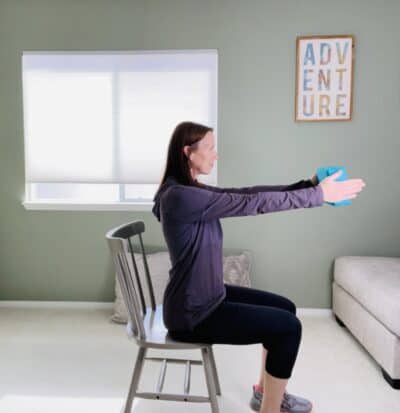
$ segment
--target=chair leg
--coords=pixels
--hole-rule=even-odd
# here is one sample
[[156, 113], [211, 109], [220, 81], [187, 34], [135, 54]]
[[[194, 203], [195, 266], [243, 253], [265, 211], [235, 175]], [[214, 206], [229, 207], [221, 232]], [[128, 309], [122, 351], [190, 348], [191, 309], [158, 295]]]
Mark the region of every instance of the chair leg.
[[214, 380], [216, 388], [216, 393], [217, 395], [221, 395], [221, 391], [216, 364], [214, 354], [213, 349], [210, 345], [210, 357], [213, 373]]
[[210, 357], [210, 352], [208, 347], [202, 347], [201, 350], [203, 362], [205, 373], [206, 382], [210, 400], [212, 413], [219, 413], [218, 401], [217, 401], [215, 384], [214, 381], [212, 363]]
[[124, 413], [130, 413], [131, 411], [133, 399], [138, 387], [140, 377], [144, 363], [144, 359], [148, 348], [139, 347], [137, 356], [131, 381], [127, 398], [125, 405]]

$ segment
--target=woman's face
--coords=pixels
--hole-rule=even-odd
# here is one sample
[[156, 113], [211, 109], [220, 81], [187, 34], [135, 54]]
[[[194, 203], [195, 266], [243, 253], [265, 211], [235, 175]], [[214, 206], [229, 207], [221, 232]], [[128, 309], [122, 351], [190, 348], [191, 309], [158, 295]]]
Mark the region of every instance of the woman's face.
[[186, 154], [189, 159], [189, 165], [191, 169], [193, 178], [194, 178], [199, 174], [209, 174], [214, 166], [214, 162], [218, 159], [218, 155], [215, 149], [214, 136], [212, 131], [208, 131], [205, 135], [198, 143], [197, 141], [197, 147], [193, 148], [186, 146], [184, 148]]

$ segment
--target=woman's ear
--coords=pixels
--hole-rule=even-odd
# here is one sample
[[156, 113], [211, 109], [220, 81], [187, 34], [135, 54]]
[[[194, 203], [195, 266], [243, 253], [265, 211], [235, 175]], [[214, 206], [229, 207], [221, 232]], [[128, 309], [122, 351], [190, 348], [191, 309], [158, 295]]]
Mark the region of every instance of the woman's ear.
[[184, 153], [188, 160], [190, 157], [190, 149], [188, 145], [184, 146], [183, 149]]

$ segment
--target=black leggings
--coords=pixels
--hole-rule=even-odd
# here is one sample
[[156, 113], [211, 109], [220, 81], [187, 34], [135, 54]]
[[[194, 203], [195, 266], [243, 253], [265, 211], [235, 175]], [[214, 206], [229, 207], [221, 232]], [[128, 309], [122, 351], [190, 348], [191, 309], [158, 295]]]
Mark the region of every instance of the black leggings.
[[262, 343], [263, 347], [268, 350], [266, 362], [266, 371], [274, 377], [286, 379], [290, 379], [300, 345], [302, 329], [301, 322], [296, 316], [296, 307], [293, 302], [282, 296], [265, 291], [233, 285], [225, 284], [226, 290], [226, 297], [216, 309], [196, 326], [193, 331], [169, 331], [171, 337], [181, 341], [190, 342], [200, 342], [214, 344], [225, 344], [244, 345], [258, 343]]

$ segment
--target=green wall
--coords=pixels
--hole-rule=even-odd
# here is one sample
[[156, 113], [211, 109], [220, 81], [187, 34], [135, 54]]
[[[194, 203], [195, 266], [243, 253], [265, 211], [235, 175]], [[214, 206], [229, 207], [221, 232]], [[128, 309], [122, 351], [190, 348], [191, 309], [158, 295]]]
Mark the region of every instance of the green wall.
[[[329, 206], [248, 217], [222, 219], [225, 246], [250, 249], [254, 253], [253, 286], [289, 296], [300, 307], [330, 307], [333, 258], [342, 255], [375, 255], [398, 256], [400, 248], [399, 189], [399, 145], [400, 1], [265, 1], [201, 1], [187, 0], [151, 1], [60, 0], [8, 1], [0, 0], [0, 243], [0, 300], [50, 300], [113, 301], [113, 267], [103, 235], [109, 228], [131, 220], [144, 219], [146, 226], [145, 242], [154, 245], [164, 244], [160, 225], [150, 212], [86, 211], [27, 211], [21, 204], [24, 192], [24, 152], [21, 71], [21, 54], [23, 50], [70, 50], [219, 49], [218, 161], [218, 185], [225, 186], [292, 183], [297, 180], [310, 177], [318, 166], [338, 163], [346, 166], [351, 177], [362, 177], [367, 185], [361, 195], [349, 207], [335, 208]], [[353, 99], [353, 120], [349, 122], [294, 123], [295, 47], [296, 35], [353, 34], [356, 42]]]

